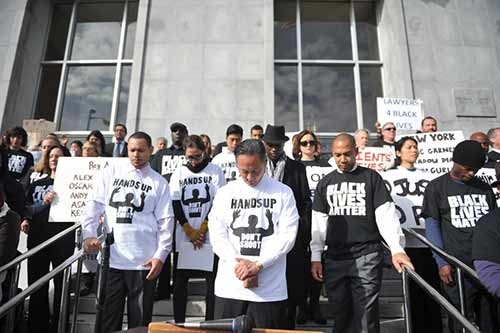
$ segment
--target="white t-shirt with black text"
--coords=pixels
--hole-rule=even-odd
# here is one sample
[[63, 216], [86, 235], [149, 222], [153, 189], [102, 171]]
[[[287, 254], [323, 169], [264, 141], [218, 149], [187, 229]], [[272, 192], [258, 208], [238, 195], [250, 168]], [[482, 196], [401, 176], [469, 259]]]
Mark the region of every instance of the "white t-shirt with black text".
[[220, 167], [224, 173], [226, 182], [233, 181], [239, 177], [239, 172], [236, 164], [236, 160], [234, 152], [229, 151], [227, 148], [222, 150], [222, 152], [218, 154], [212, 159], [212, 163]]

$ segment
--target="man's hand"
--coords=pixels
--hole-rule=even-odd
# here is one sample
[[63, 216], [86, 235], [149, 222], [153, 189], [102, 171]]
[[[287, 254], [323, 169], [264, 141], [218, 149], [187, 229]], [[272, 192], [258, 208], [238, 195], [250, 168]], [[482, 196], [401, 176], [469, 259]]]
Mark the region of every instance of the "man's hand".
[[27, 219], [23, 220], [20, 226], [20, 230], [26, 234], [28, 234], [30, 229], [30, 224], [29, 220], [25, 220]]
[[163, 263], [160, 259], [154, 258], [149, 259], [146, 263], [142, 266], [151, 267], [147, 276], [146, 275], [146, 280], [153, 280], [161, 273], [163, 265]]
[[322, 263], [318, 261], [315, 261], [311, 262], [311, 272], [312, 276], [316, 281], [321, 282], [323, 281], [323, 272]]
[[414, 270], [414, 267], [410, 259], [406, 254], [407, 253], [400, 252], [402, 253], [397, 253], [393, 255], [392, 256], [392, 261], [393, 265], [398, 272], [400, 274], [403, 270], [403, 266], [405, 266], [411, 269], [412, 270]]
[[447, 264], [439, 268], [439, 275], [441, 280], [444, 284], [449, 285], [453, 283], [453, 270], [451, 266], [452, 265]]
[[243, 284], [244, 288], [254, 288], [258, 287], [258, 275], [253, 275], [255, 276], [251, 276], [244, 280], [243, 279]]
[[244, 280], [251, 276], [257, 275], [260, 271], [260, 270], [256, 262], [245, 259], [237, 258], [236, 260], [238, 263], [235, 268], [235, 274], [237, 278], [243, 281]]
[[86, 253], [95, 253], [101, 250], [101, 245], [97, 238], [95, 237], [90, 237], [86, 239], [85, 239], [83, 244], [83, 248]]
[[43, 203], [46, 205], [50, 205], [53, 201], [56, 195], [56, 192], [52, 191], [48, 191], [43, 200]]

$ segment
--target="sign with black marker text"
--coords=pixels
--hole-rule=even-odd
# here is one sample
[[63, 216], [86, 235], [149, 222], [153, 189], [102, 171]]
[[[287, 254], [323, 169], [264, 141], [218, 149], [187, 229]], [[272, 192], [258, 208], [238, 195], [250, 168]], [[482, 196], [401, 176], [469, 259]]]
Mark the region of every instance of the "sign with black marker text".
[[416, 131], [420, 128], [420, 124], [423, 117], [422, 106], [423, 101], [403, 98], [379, 97], [377, 100], [377, 120], [382, 125], [388, 122], [393, 122], [398, 130]]

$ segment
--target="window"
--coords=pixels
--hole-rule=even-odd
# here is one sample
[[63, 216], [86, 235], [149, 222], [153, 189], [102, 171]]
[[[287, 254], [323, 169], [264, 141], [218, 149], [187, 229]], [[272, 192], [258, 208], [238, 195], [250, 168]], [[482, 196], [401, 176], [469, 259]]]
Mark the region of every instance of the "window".
[[376, 121], [376, 98], [382, 96], [381, 72], [382, 64], [379, 57], [376, 12], [376, 1], [335, 1], [275, 0], [274, 15], [274, 37], [275, 59], [274, 63], [275, 91], [275, 123], [283, 124], [288, 131], [296, 131], [308, 128], [318, 133], [331, 134], [345, 131], [352, 132], [361, 127], [372, 128]]
[[56, 122], [58, 131], [82, 131], [91, 130], [112, 131], [115, 123], [124, 123], [126, 118], [128, 99], [138, 7], [138, 1], [124, 0], [125, 1], [95, 2], [77, 1], [73, 4], [61, 3], [54, 6], [43, 60], [41, 64], [39, 89], [34, 113], [36, 118], [42, 118]]

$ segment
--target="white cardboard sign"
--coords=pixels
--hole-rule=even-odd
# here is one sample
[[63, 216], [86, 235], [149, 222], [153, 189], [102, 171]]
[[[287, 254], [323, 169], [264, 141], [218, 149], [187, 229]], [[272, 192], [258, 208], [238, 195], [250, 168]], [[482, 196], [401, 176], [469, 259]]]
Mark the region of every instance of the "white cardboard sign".
[[393, 122], [398, 130], [416, 131], [420, 128], [420, 124], [423, 117], [422, 105], [423, 101], [403, 98], [379, 97], [377, 100], [377, 116], [378, 122], [382, 125], [387, 122]]

